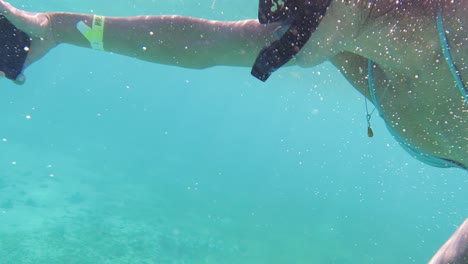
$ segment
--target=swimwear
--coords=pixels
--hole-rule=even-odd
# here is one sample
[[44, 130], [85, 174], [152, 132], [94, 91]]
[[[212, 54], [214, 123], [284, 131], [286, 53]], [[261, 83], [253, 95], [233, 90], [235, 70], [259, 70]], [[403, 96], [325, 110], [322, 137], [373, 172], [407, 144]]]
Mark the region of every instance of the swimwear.
[[[468, 170], [468, 168], [459, 162], [445, 159], [426, 153], [424, 153], [419, 149], [408, 142], [401, 136], [386, 122], [385, 122], [389, 131], [400, 144], [409, 154], [422, 162], [432, 166], [444, 168], [451, 167], [455, 167]], [[467, 90], [461, 78], [461, 75], [453, 61], [450, 51], [450, 49], [444, 27], [442, 21], [442, 16], [441, 11], [439, 11], [436, 18], [436, 23], [440, 40], [442, 50], [448, 66], [456, 84], [465, 102], [468, 102]], [[375, 65], [371, 59], [368, 59], [368, 85], [371, 98], [372, 101], [382, 119], [385, 121], [381, 107], [377, 99], [373, 78], [373, 68]]]
[[438, 11], [436, 24], [438, 31], [440, 41], [444, 56], [447, 64], [456, 83], [458, 88], [464, 99], [468, 104], [468, 90], [465, 85], [461, 77], [460, 72], [453, 61], [448, 42], [445, 29], [444, 28], [442, 15], [441, 10]]
[[[421, 152], [418, 148], [412, 145], [408, 142], [401, 136], [397, 133], [398, 132], [385, 121], [387, 128], [394, 138], [398, 141], [405, 151], [407, 151], [410, 155], [424, 163], [433, 166], [443, 168], [454, 167], [461, 168], [467, 170], [468, 168], [458, 162], [445, 159], [429, 154]], [[369, 59], [368, 62], [368, 85], [371, 99], [378, 112], [380, 116], [384, 121], [386, 120], [380, 105], [377, 99], [376, 92], [373, 79], [373, 68], [375, 65], [373, 61]]]
[[[325, 1], [323, 5], [318, 7], [314, 5], [314, 1], [306, 0], [260, 0], [259, 13], [259, 22], [262, 24], [277, 22], [290, 25], [288, 29], [281, 38], [265, 48], [260, 52], [252, 69], [252, 75], [265, 82], [273, 72], [285, 64], [298, 53], [308, 40], [319, 24], [332, 0]], [[386, 123], [389, 131], [407, 152], [419, 160], [427, 164], [438, 167], [455, 167], [467, 169], [464, 165], [458, 162], [445, 159], [426, 153], [422, 153], [419, 149], [408, 142], [393, 129], [390, 125]], [[436, 22], [441, 45], [447, 64], [456, 83], [465, 101], [468, 102], [468, 93], [460, 74], [453, 61], [450, 51], [446, 34], [443, 26], [441, 13], [439, 11]], [[373, 72], [374, 62], [368, 59], [368, 84], [372, 101], [381, 116], [385, 121], [381, 107], [377, 99], [373, 79]]]

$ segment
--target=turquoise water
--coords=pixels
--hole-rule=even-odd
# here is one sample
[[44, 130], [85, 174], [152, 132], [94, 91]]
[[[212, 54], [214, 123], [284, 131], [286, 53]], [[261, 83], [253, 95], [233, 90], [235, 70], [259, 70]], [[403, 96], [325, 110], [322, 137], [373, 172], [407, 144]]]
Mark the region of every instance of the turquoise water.
[[[125, 57], [62, 45], [27, 70], [28, 82], [21, 87], [1, 80], [0, 119], [0, 263], [281, 263], [425, 263], [468, 215], [468, 179], [465, 171], [453, 169], [438, 169], [422, 164], [405, 153], [392, 138], [377, 114], [373, 118], [375, 138], [367, 138], [364, 101], [329, 63], [311, 69], [283, 68], [265, 84], [255, 80], [246, 68], [221, 67], [200, 71], [157, 65]], [[198, 1], [154, 1], [144, 0], [107, 2], [58, 0], [44, 2], [15, 0], [14, 4], [33, 11], [95, 12], [106, 15], [177, 14], [225, 20], [252, 18], [256, 16], [257, 1], [202, 0]]]

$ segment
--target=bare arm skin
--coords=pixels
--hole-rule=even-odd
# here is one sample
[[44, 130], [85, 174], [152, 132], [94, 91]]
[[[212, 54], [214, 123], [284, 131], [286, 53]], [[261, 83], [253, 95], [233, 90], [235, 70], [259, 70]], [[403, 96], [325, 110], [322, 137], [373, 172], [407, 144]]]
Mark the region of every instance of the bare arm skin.
[[[312, 67], [327, 60], [332, 60], [353, 85], [364, 94], [368, 94], [366, 61], [371, 58], [376, 64], [374, 83], [381, 113], [392, 130], [418, 151], [468, 167], [468, 104], [464, 102], [445, 62], [436, 27], [436, 12], [441, 9], [454, 60], [464, 81], [468, 81], [468, 48], [466, 44], [468, 23], [466, 16], [468, 12], [468, 1], [433, 0], [395, 1], [334, 0], [330, 5], [325, 16], [303, 50], [297, 55], [296, 64], [305, 67]], [[107, 18], [104, 33], [104, 48], [109, 51], [153, 62], [183, 67], [200, 68], [222, 65], [251, 67], [260, 49], [275, 39], [276, 25], [263, 26], [254, 20], [234, 22], [222, 22], [176, 16], [149, 16], [126, 18]], [[63, 43], [88, 47], [87, 41], [75, 27], [80, 20], [90, 25], [91, 15], [63, 13], [30, 13], [19, 10], [0, 0], [0, 10], [13, 24], [33, 36], [31, 51], [27, 58], [26, 67], [39, 58], [56, 45]]]
[[[251, 67], [260, 49], [266, 45], [274, 39], [274, 30], [279, 26], [273, 25], [261, 25], [255, 20], [250, 20], [230, 22], [213, 21], [202, 19], [178, 16], [140, 16], [127, 18], [106, 17], [104, 35], [104, 50], [156, 63], [201, 69], [218, 65]], [[49, 13], [49, 17], [55, 41], [59, 44], [64, 43], [85, 47], [89, 47], [89, 43], [75, 27], [79, 21], [83, 21], [90, 27], [92, 15], [65, 13]]]
[[[183, 67], [200, 69], [219, 65], [251, 67], [261, 48], [276, 39], [275, 31], [280, 27], [276, 24], [262, 25], [256, 20], [249, 20], [230, 22], [216, 21], [179, 16], [140, 16], [136, 17], [106, 17], [104, 35], [104, 49], [107, 51], [129, 56], [152, 62]], [[0, 12], [16, 26], [26, 32], [32, 39], [31, 49], [24, 67], [25, 68], [40, 58], [56, 45], [67, 44], [90, 48], [90, 44], [76, 28], [76, 24], [82, 21], [90, 27], [93, 15], [86, 14], [64, 13], [37, 13], [27, 12], [17, 9], [6, 2], [0, 0]]]
[[[327, 60], [331, 61], [362, 94], [369, 98], [369, 88], [367, 82], [367, 61], [371, 58], [377, 65], [374, 77], [377, 97], [387, 124], [403, 138], [423, 152], [459, 163], [468, 168], [468, 104], [463, 101], [443, 57], [435, 24], [435, 12], [441, 7], [454, 61], [460, 71], [463, 81], [468, 82], [468, 32], [468, 1], [436, 0], [390, 1], [334, 0], [321, 23], [297, 58], [297, 64], [304, 67], [312, 67]], [[144, 16], [127, 18], [106, 18], [104, 37], [104, 50], [158, 63], [199, 69], [219, 65], [251, 67], [260, 49], [274, 40], [278, 25], [261, 26], [256, 20], [233, 22], [222, 22], [176, 16]], [[76, 28], [78, 21], [84, 21], [89, 27], [92, 15], [64, 13], [30, 13], [19, 10], [0, 0], [0, 11], [17, 27], [28, 33], [33, 39], [25, 67], [37, 60], [56, 45], [65, 43], [83, 47], [90, 47], [89, 43]], [[447, 263], [458, 264], [467, 264], [468, 246], [468, 224], [467, 220], [433, 258], [431, 264]]]
[[434, 256], [428, 264], [468, 264], [468, 219], [466, 219], [456, 232], [450, 238], [440, 249]]

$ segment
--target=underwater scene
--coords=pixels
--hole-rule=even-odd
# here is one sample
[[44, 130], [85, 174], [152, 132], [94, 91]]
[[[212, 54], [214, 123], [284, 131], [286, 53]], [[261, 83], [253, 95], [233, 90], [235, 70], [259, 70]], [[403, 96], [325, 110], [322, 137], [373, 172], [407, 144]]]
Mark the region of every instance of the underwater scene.
[[[363, 264], [426, 263], [468, 215], [468, 174], [460, 169], [442, 169], [423, 164], [406, 153], [388, 131], [382, 119], [375, 113], [372, 120], [375, 137], [368, 138], [365, 100], [329, 62], [312, 68], [288, 67], [280, 69], [265, 84], [251, 76], [249, 68], [223, 67], [195, 70], [155, 64], [124, 56], [62, 44], [26, 70], [27, 82], [20, 87], [7, 80], [0, 80], [0, 264], [55, 263], [209, 264], [307, 264], [312, 263]], [[150, 0], [84, 1], [56, 0], [39, 1], [11, 0], [12, 5], [31, 11], [60, 11], [119, 16], [174, 14], [226, 21], [257, 18], [258, 1], [249, 0], [232, 1], [224, 0]]]

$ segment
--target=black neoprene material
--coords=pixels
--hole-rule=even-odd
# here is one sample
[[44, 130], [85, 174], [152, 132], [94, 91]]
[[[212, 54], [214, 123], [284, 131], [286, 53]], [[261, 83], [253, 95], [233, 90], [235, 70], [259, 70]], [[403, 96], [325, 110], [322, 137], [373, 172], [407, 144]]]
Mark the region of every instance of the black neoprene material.
[[289, 7], [291, 4], [291, 0], [287, 1], [269, 0], [259, 0], [258, 20], [262, 24], [266, 24], [276, 22], [283, 22], [289, 18], [292, 13]]
[[259, 22], [263, 24], [278, 22], [289, 25], [288, 29], [280, 38], [261, 50], [251, 71], [251, 74], [262, 81], [266, 81], [272, 73], [288, 62], [302, 49], [318, 26], [322, 18], [325, 14], [327, 8], [332, 0], [325, 0], [321, 5], [312, 0], [260, 0], [259, 9]]
[[29, 49], [31, 40], [29, 36], [12, 25], [5, 17], [0, 14], [0, 71], [3, 71], [8, 79], [16, 80], [18, 76], [21, 72]]

